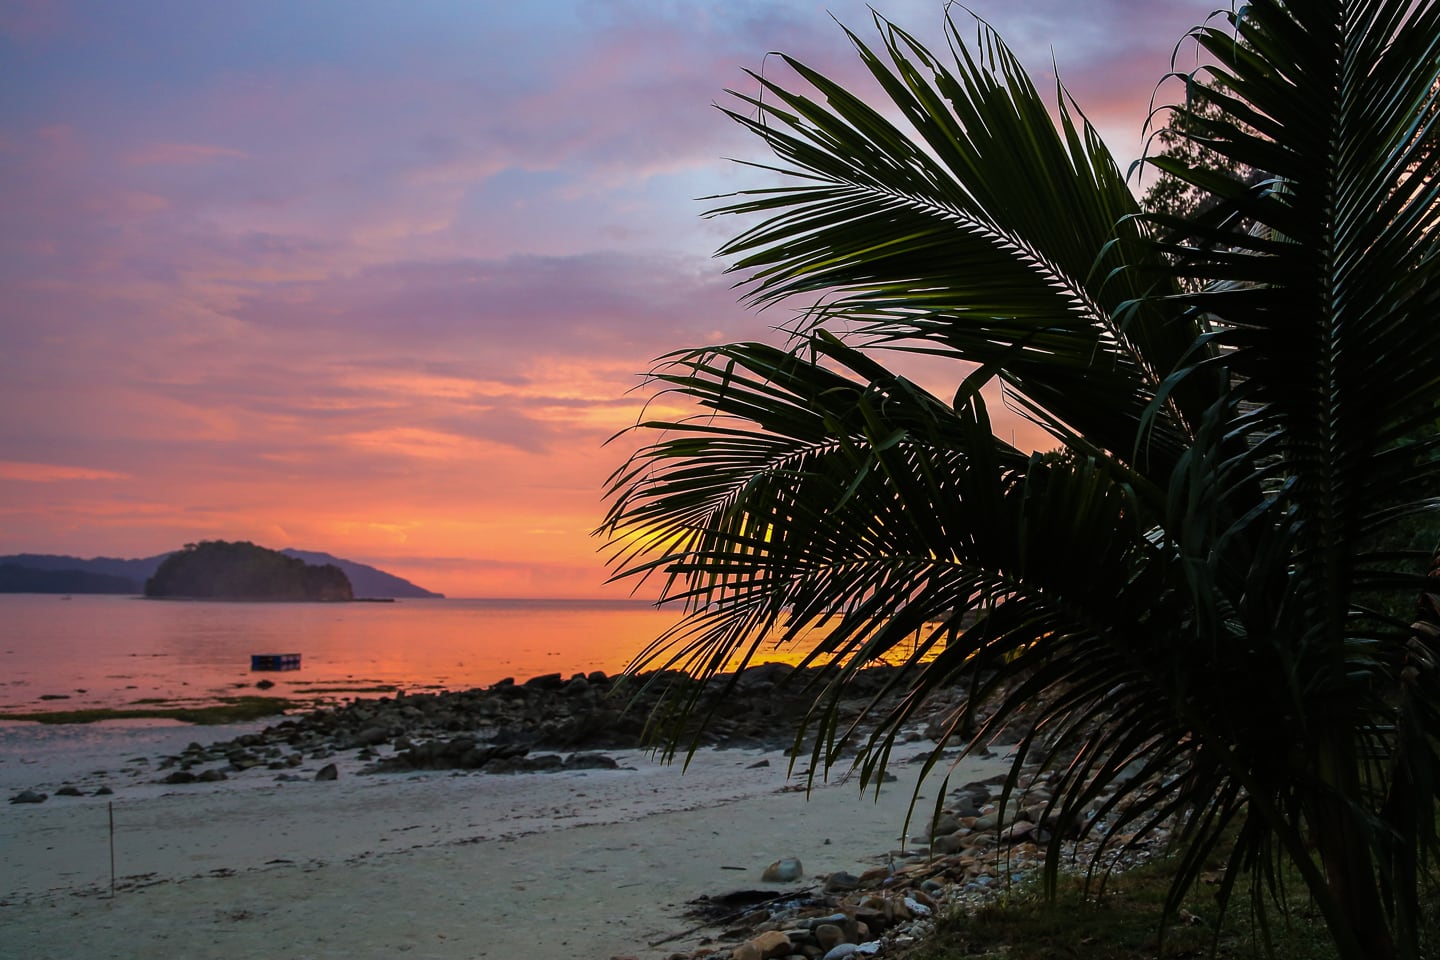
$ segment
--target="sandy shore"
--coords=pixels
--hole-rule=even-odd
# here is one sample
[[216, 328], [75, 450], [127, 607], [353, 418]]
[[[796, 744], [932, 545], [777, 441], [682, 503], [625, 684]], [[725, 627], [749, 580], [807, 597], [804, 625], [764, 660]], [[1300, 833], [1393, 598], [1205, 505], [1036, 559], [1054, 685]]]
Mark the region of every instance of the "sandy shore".
[[[772, 751], [704, 750], [683, 771], [637, 752], [612, 753], [624, 769], [505, 775], [448, 773], [356, 775], [354, 762], [342, 763], [338, 781], [314, 782], [318, 762], [305, 763], [298, 782], [276, 782], [273, 771], [251, 770], [220, 783], [165, 787], [151, 764], [110, 764], [104, 774], [78, 749], [56, 771], [24, 764], [12, 746], [0, 755], [0, 785], [8, 799], [21, 787], [53, 794], [45, 804], [0, 805], [0, 938], [7, 954], [32, 960], [79, 957], [315, 957], [554, 958], [631, 956], [648, 960], [699, 947], [706, 933], [685, 915], [686, 901], [739, 889], [788, 888], [760, 882], [764, 866], [785, 855], [801, 858], [808, 875], [795, 889], [837, 869], [860, 873], [897, 851], [917, 768], [902, 751], [892, 769], [901, 779], [862, 796], [856, 781], [820, 783], [806, 797], [804, 770], [789, 775], [787, 757]], [[1001, 760], [967, 760], [951, 783], [992, 776], [1004, 768]], [[232, 729], [156, 734], [183, 743], [234, 737]], [[116, 792], [111, 796], [52, 796], [64, 779], [89, 792], [103, 782]], [[110, 897], [109, 815], [113, 803], [117, 893]]]

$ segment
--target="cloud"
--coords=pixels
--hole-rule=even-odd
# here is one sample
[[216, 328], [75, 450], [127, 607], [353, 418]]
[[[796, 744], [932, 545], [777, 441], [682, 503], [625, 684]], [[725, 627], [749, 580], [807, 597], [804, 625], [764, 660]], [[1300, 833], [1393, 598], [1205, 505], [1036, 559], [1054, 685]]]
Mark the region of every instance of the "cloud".
[[229, 158], [243, 158], [249, 155], [243, 151], [215, 145], [187, 143], [156, 143], [141, 147], [128, 154], [125, 159], [127, 163], [140, 166], [155, 165], [191, 165]]
[[10, 461], [0, 461], [0, 480], [9, 480], [33, 483], [48, 483], [78, 481], [128, 480], [133, 478], [130, 474], [107, 470], [54, 464]]
[[[302, 545], [354, 556], [460, 557], [474, 573], [446, 569], [446, 591], [472, 594], [597, 586], [604, 574], [588, 532], [600, 521], [602, 484], [636, 439], [602, 442], [637, 419], [650, 393], [633, 390], [655, 357], [672, 350], [736, 339], [775, 339], [788, 311], [749, 312], [710, 252], [744, 226], [730, 218], [700, 221], [701, 197], [755, 186], [762, 175], [723, 158], [766, 160], [761, 142], [715, 111], [726, 87], [754, 91], [746, 68], [791, 81], [770, 51], [780, 49], [862, 91], [872, 83], [830, 12], [869, 41], [875, 36], [866, 0], [557, 0], [541, 4], [409, 4], [268, 0], [193, 6], [26, 0], [0, 12], [14, 92], [0, 103], [0, 420], [7, 488], [0, 547], [141, 555], [205, 537], [270, 539], [284, 532]], [[1188, 2], [975, 0], [1046, 86], [1052, 51], [1065, 82], [1119, 150], [1137, 141], [1150, 91], [1194, 12]], [[927, 43], [940, 44], [944, 5], [930, 0], [883, 0], [876, 6]]]

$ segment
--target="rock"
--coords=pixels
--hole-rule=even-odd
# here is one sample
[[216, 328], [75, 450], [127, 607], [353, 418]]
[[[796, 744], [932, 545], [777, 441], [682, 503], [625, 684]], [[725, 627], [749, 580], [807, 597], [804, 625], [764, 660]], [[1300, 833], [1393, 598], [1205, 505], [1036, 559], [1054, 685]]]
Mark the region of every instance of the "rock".
[[99, 796], [112, 795], [114, 791], [110, 787], [103, 785], [94, 791], [93, 796]]
[[932, 848], [936, 855], [947, 855], [958, 852], [966, 847], [965, 837], [956, 833], [952, 833], [934, 838]]
[[792, 945], [789, 937], [784, 933], [777, 930], [770, 930], [762, 933], [741, 945], [732, 952], [732, 960], [772, 960], [789, 956], [792, 951]]
[[267, 679], [262, 679], [255, 684], [256, 689], [267, 690], [273, 688], [275, 685], [274, 681]]
[[813, 934], [820, 949], [827, 952], [844, 942], [844, 931], [838, 926], [834, 924], [822, 924], [813, 928]]
[[[922, 883], [922, 889], [911, 890], [909, 894], [909, 898], [914, 900], [926, 909], [924, 911], [914, 910], [918, 914], [923, 915], [927, 912], [933, 912], [938, 909], [938, 904], [934, 898], [930, 895], [930, 890], [926, 889]], [[943, 886], [938, 888], [943, 890]]]
[[333, 781], [338, 779], [338, 769], [335, 763], [330, 763], [320, 769], [315, 776], [315, 781]]
[[171, 773], [159, 782], [166, 784], [187, 784], [194, 783], [197, 778], [195, 774], [185, 770], [178, 770]]
[[30, 790], [26, 790], [10, 798], [9, 803], [14, 804], [30, 803], [35, 804], [41, 803], [48, 799], [48, 795]]
[[56, 790], [56, 796], [83, 796], [82, 792], [77, 788], [71, 785], [65, 785]]
[[935, 838], [954, 833], [960, 829], [962, 825], [960, 821], [956, 816], [943, 812], [935, 821], [930, 830], [930, 837]]
[[767, 768], [771, 765], [769, 759], [767, 758], [755, 762], [749, 765], [747, 769]]
[[569, 756], [564, 763], [564, 769], [618, 769], [618, 762], [609, 756], [596, 753], [577, 753]]
[[805, 921], [804, 926], [812, 931], [825, 924], [838, 925], [846, 924], [848, 917], [843, 911], [826, 915], [813, 917]]
[[360, 731], [352, 740], [352, 746], [375, 746], [387, 742], [389, 738], [389, 732], [386, 728], [375, 726]]
[[868, 956], [875, 956], [881, 953], [882, 945], [879, 941], [868, 941], [858, 944], [841, 944], [828, 953], [824, 955], [823, 960], [840, 960], [844, 958]]
[[762, 875], [762, 881], [771, 882], [785, 883], [794, 881], [803, 877], [803, 867], [800, 861], [793, 857], [787, 857], [776, 861], [766, 868]]
[[954, 814], [957, 818], [964, 817], [974, 818], [979, 816], [981, 812], [979, 805], [973, 796], [966, 794], [962, 794], [954, 800], [953, 805]]
[[845, 871], [838, 871], [827, 876], [824, 888], [825, 893], [840, 893], [859, 889], [861, 879]]
[[1030, 842], [1042, 843], [1048, 841], [1050, 835], [1034, 823], [1027, 821], [1018, 821], [1003, 832], [1004, 839], [1009, 843], [1017, 844], [1029, 841]]
[[204, 771], [196, 778], [197, 782], [215, 782], [227, 780], [228, 776], [223, 770], [216, 768]]

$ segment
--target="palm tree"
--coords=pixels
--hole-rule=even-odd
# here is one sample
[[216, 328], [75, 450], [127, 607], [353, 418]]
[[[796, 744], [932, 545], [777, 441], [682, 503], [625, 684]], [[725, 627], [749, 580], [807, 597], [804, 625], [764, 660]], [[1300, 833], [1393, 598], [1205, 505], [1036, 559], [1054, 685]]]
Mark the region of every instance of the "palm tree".
[[[1428, 586], [1411, 555], [1382, 546], [1438, 501], [1434, 409], [1440, 400], [1440, 255], [1435, 236], [1440, 194], [1434, 152], [1440, 8], [1429, 0], [1254, 0], [1191, 31], [1206, 67], [1177, 79], [1189, 89], [1169, 128], [1248, 176], [1165, 157], [1156, 163], [1206, 196], [1191, 214], [1145, 214], [1097, 135], [1062, 90], [1053, 117], [1013, 55], [983, 22], [969, 43], [952, 20], [945, 59], [879, 17], [877, 46], [846, 33], [888, 99], [884, 112], [788, 57], [802, 93], [766, 76], [730, 115], [769, 144], [780, 183], [736, 194], [715, 212], [759, 218], [724, 248], [758, 305], [798, 301], [803, 310], [787, 347], [742, 342], [672, 354], [652, 374], [658, 389], [699, 404], [699, 415], [639, 424], [646, 441], [612, 478], [605, 524], [617, 577], [657, 577], [685, 617], [643, 655], [709, 678], [778, 635], [832, 670], [811, 717], [816, 756], [833, 762], [845, 737], [834, 708], [857, 669], [904, 648], [904, 699], [863, 743], [862, 769], [879, 772], [897, 731], [962, 672], [975, 686], [950, 731], [979, 743], [1018, 717], [1028, 726], [1014, 766], [1039, 758], [1055, 769], [1050, 882], [1067, 826], [1085, 827], [1087, 805], [1113, 789], [1121, 799], [1112, 831], [1178, 823], [1175, 906], [1212, 852], [1232, 839], [1222, 896], [1247, 878], [1259, 911], [1280, 865], [1298, 871], [1345, 958], [1416, 957], [1425, 856], [1434, 852], [1440, 765], [1440, 627], [1384, 612]], [[990, 382], [1054, 439], [1058, 454], [1028, 454], [993, 435], [980, 387]], [[887, 348], [960, 360], [953, 402], [932, 395], [878, 361]]]

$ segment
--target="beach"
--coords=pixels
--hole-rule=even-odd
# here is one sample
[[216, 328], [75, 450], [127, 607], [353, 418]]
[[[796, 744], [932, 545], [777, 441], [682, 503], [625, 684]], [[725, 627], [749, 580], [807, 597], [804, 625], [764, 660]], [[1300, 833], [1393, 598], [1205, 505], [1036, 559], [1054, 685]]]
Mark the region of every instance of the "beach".
[[[722, 952], [721, 925], [704, 925], [687, 913], [688, 901], [738, 890], [806, 891], [836, 871], [857, 874], [906, 860], [925, 839], [901, 840], [920, 764], [906, 762], [932, 745], [918, 742], [891, 761], [896, 780], [865, 792], [838, 767], [827, 782], [774, 748], [699, 749], [687, 764], [664, 764], [643, 750], [607, 751], [617, 768], [500, 774], [461, 770], [360, 774], [365, 765], [354, 751], [278, 773], [262, 766], [231, 773], [219, 783], [164, 784], [158, 757], [113, 756], [105, 767], [79, 751], [54, 771], [13, 761], [0, 764], [0, 782], [9, 797], [21, 789], [50, 794], [46, 802], [0, 806], [0, 932], [9, 954], [29, 960], [77, 957], [411, 957], [658, 958], [710, 948]], [[172, 728], [164, 747], [178, 751], [189, 740], [230, 739], [240, 728]], [[993, 759], [965, 759], [950, 782], [998, 776], [1009, 764]], [[762, 881], [764, 868], [785, 856], [800, 859], [805, 875], [789, 884]], [[928, 815], [942, 780], [937, 776], [920, 787], [917, 821]], [[111, 893], [110, 816], [114, 817], [115, 889]], [[83, 796], [54, 795], [68, 780]], [[314, 779], [331, 762], [335, 780]], [[114, 793], [94, 797], [102, 784]]]

